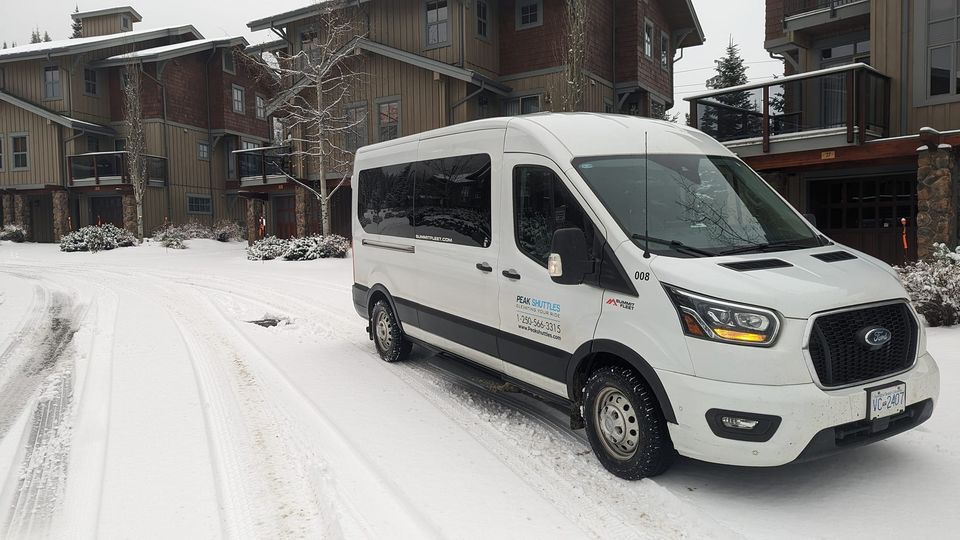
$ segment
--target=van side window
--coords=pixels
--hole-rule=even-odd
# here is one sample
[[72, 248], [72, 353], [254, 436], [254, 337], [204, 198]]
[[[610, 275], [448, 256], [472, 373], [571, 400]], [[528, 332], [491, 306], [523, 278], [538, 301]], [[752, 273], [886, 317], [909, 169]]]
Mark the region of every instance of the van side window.
[[413, 224], [414, 208], [415, 163], [382, 167], [361, 171], [359, 175], [358, 198], [358, 218], [365, 232], [372, 234], [380, 234], [406, 238], [414, 238], [414, 228]]
[[555, 173], [548, 168], [537, 166], [516, 166], [514, 170], [514, 217], [516, 241], [520, 251], [545, 267], [551, 246], [553, 234], [558, 229], [573, 227], [583, 230], [591, 257], [595, 257], [596, 245], [596, 236], [593, 224], [584, 214], [582, 209]]
[[491, 157], [486, 154], [475, 154], [420, 162], [416, 186], [415, 223], [417, 239], [487, 248], [491, 241]]

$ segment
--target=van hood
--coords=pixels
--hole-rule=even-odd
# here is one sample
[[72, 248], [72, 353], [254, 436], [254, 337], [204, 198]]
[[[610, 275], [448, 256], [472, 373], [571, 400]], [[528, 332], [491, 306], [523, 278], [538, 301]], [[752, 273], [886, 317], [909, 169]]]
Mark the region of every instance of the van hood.
[[[867, 255], [839, 245], [816, 248], [722, 257], [684, 258], [657, 256], [651, 262], [651, 269], [661, 282], [712, 297], [777, 310], [785, 317], [805, 319], [818, 312], [855, 305], [908, 297], [893, 269], [881, 261]], [[721, 265], [730, 263], [780, 260], [792, 266], [750, 270], [736, 270]], [[813, 255], [843, 251], [857, 258], [827, 263]]]

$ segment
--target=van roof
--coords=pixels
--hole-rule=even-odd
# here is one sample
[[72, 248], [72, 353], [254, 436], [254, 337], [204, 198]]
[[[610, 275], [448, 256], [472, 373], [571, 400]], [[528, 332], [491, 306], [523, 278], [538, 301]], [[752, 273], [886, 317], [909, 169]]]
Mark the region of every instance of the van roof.
[[478, 130], [501, 129], [508, 131], [504, 150], [508, 152], [533, 152], [561, 158], [560, 153], [568, 157], [642, 154], [644, 150], [644, 134], [647, 134], [649, 153], [658, 154], [733, 155], [728, 149], [712, 138], [693, 128], [674, 123], [636, 116], [594, 113], [537, 113], [528, 115], [477, 120], [428, 131], [364, 147], [358, 153], [365, 153], [404, 144]]

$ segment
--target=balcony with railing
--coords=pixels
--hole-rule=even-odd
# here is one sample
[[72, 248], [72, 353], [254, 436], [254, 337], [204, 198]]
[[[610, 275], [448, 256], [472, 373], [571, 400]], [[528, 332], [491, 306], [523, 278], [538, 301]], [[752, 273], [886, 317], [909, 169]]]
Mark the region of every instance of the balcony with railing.
[[783, 24], [784, 30], [795, 31], [816, 27], [837, 21], [870, 14], [870, 0], [784, 0], [784, 15]]
[[691, 124], [720, 141], [744, 157], [766, 153], [782, 153], [864, 143], [869, 140], [888, 136], [890, 111], [890, 79], [867, 65], [859, 63], [786, 77], [763, 83], [750, 84], [689, 97]]
[[[115, 152], [98, 152], [67, 156], [70, 186], [75, 187], [126, 184], [130, 184], [129, 163], [129, 153], [124, 151]], [[167, 160], [163, 157], [148, 155], [146, 159], [147, 180], [149, 185], [161, 186], [166, 184], [167, 178]]]
[[287, 182], [292, 175], [290, 153], [290, 148], [283, 146], [274, 146], [249, 149], [235, 151], [239, 173], [241, 187], [253, 187], [266, 184], [281, 184]]

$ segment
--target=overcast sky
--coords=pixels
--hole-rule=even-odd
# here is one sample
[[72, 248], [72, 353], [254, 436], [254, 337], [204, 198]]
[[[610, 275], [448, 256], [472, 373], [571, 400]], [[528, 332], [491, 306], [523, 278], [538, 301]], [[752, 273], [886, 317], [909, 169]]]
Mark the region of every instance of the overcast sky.
[[[78, 4], [82, 12], [129, 3], [142, 15], [144, 20], [135, 27], [144, 29], [187, 24], [192, 24], [206, 37], [243, 35], [253, 44], [276, 38], [269, 31], [251, 35], [246, 26], [246, 22], [307, 5], [311, 0], [131, 0], [125, 2], [104, 0], [0, 0], [0, 41], [28, 43], [33, 27], [48, 32], [53, 39], [67, 39], [70, 33], [70, 14]], [[782, 66], [769, 58], [763, 47], [764, 21], [764, 0], [693, 0], [706, 37], [704, 46], [685, 49], [683, 58], [676, 66], [675, 111], [689, 110], [683, 98], [704, 90], [704, 82], [713, 72], [713, 60], [722, 55], [730, 38], [741, 46], [743, 56], [749, 64], [748, 75], [751, 81], [769, 80], [774, 74], [782, 74]]]

